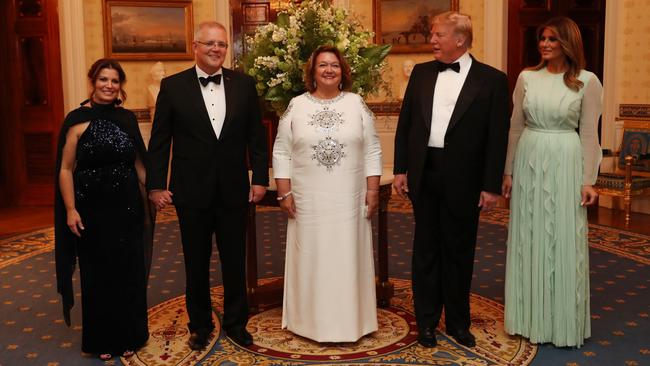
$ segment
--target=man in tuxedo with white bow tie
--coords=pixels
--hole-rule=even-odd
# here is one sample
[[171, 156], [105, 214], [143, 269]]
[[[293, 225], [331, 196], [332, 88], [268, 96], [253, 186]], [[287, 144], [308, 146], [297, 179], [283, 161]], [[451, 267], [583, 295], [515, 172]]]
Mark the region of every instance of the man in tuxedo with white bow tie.
[[[264, 195], [268, 180], [268, 152], [254, 80], [248, 76], [222, 67], [227, 51], [227, 32], [223, 25], [215, 22], [204, 22], [199, 25], [193, 43], [196, 66], [163, 79], [157, 101], [148, 155], [147, 187], [150, 191], [149, 198], [159, 210], [170, 204], [175, 205], [179, 221], [185, 263], [186, 283], [186, 304], [189, 317], [190, 347], [195, 350], [205, 348], [213, 328], [209, 269], [212, 250], [212, 238], [214, 234], [221, 262], [224, 291], [224, 305], [223, 328], [227, 336], [237, 343], [244, 346], [252, 344], [252, 337], [246, 330], [248, 311], [245, 275], [245, 234], [248, 202], [258, 202]], [[167, 188], [167, 173], [171, 149], [171, 178]], [[252, 186], [249, 182], [247, 157], [252, 169]]]
[[509, 128], [507, 79], [504, 73], [477, 61], [468, 52], [472, 42], [471, 22], [468, 16], [454, 12], [446, 12], [434, 18], [431, 41], [436, 60], [416, 65], [412, 72], [404, 97], [395, 137], [394, 180], [393, 186], [399, 196], [410, 198], [414, 206], [415, 228], [412, 269], [414, 301], [420, 344], [426, 347], [436, 347], [435, 331], [444, 307], [445, 313], [446, 333], [455, 338], [458, 343], [470, 347], [475, 346], [475, 338], [470, 331], [469, 295], [471, 283], [479, 213], [494, 207], [501, 188]]

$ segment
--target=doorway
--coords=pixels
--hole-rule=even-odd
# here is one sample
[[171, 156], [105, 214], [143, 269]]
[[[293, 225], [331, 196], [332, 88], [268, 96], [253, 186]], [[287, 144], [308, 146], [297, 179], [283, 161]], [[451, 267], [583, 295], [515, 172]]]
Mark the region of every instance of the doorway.
[[51, 205], [53, 201], [54, 168], [57, 136], [63, 117], [63, 98], [57, 5], [57, 0], [40, 1], [36, 0], [10, 0], [0, 2], [0, 19], [6, 20], [0, 26], [0, 46], [5, 51], [0, 53], [0, 206], [20, 206]]
[[555, 16], [567, 16], [577, 23], [582, 34], [587, 70], [594, 72], [602, 82], [603, 78], [603, 68], [605, 17], [605, 6], [606, 0], [509, 0], [508, 9], [508, 75], [510, 91], [513, 91], [519, 74], [524, 68], [536, 65], [539, 61], [539, 55], [537, 49], [536, 31], [539, 26], [549, 19]]

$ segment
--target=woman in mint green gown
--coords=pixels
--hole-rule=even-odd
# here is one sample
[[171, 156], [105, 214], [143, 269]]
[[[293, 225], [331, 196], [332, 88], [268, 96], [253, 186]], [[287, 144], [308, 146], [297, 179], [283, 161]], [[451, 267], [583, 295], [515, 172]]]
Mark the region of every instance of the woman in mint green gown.
[[541, 62], [535, 67], [525, 70], [519, 75], [513, 96], [514, 104], [503, 187], [503, 196], [512, 198], [507, 253], [505, 296], [505, 329], [507, 333], [524, 336], [534, 343], [551, 343], [557, 346], [580, 347], [591, 334], [589, 300], [589, 278], [586, 206], [595, 203], [597, 195], [593, 188], [602, 154], [598, 142], [597, 126], [601, 110], [602, 85], [594, 74], [586, 70], [580, 33], [576, 24], [567, 17], [553, 18], [538, 29], [538, 37]]

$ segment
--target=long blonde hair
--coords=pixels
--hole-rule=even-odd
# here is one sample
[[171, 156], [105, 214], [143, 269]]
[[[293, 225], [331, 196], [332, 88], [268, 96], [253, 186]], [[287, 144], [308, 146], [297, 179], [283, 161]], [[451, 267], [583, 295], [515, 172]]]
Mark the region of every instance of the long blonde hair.
[[[585, 85], [578, 78], [580, 71], [585, 68], [586, 63], [584, 55], [583, 43], [580, 31], [576, 23], [569, 18], [561, 16], [552, 18], [538, 28], [537, 33], [537, 40], [539, 45], [544, 29], [548, 29], [554, 32], [557, 38], [565, 58], [565, 62], [567, 69], [564, 75], [564, 81], [567, 87], [575, 91], [577, 91]], [[541, 60], [539, 64], [528, 69], [535, 70], [539, 70], [547, 66], [547, 60]]]

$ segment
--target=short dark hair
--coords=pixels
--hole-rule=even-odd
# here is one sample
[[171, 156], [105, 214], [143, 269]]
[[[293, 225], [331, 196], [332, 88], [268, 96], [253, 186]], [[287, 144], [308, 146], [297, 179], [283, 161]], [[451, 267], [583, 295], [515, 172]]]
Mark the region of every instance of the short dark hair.
[[[126, 75], [122, 67], [118, 61], [114, 59], [106, 58], [101, 58], [94, 62], [90, 68], [87, 75], [90, 82], [94, 89], [95, 82], [96, 82], [100, 72], [104, 69], [113, 69], [117, 71], [120, 84], [120, 94], [122, 102], [126, 100], [127, 95], [123, 87], [126, 82]], [[91, 97], [92, 100], [92, 94]]]
[[316, 60], [319, 54], [327, 52], [333, 53], [339, 61], [341, 68], [341, 90], [350, 91], [352, 84], [351, 68], [342, 54], [335, 46], [329, 45], [322, 45], [314, 50], [304, 68], [304, 72], [303, 76], [305, 87], [310, 93], [315, 91], [316, 89], [314, 74], [316, 64]]

